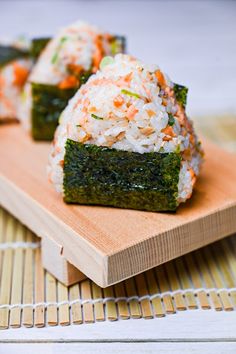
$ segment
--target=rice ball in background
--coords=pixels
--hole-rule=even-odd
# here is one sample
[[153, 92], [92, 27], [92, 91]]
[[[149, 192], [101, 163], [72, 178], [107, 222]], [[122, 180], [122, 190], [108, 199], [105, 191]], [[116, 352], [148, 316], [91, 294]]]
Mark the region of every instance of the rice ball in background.
[[78, 21], [62, 29], [50, 40], [40, 56], [30, 75], [25, 88], [20, 115], [21, 121], [28, 131], [32, 128], [32, 135], [37, 140], [52, 140], [54, 132], [58, 122], [58, 117], [68, 101], [82, 84], [87, 81], [89, 76], [96, 72], [103, 57], [107, 55], [112, 55], [124, 51], [124, 37], [112, 35], [99, 29], [95, 26], [79, 21]]
[[28, 53], [29, 49], [29, 43], [25, 40], [17, 40], [10, 43], [5, 41], [1, 42], [0, 47], [0, 120], [4, 121], [18, 118], [19, 109], [21, 102], [21, 96], [23, 88], [32, 67], [32, 61], [29, 57]]

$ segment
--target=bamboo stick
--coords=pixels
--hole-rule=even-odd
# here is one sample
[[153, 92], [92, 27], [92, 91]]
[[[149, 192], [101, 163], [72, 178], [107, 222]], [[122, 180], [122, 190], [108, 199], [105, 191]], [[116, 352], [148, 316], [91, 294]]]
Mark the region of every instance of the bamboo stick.
[[[223, 277], [225, 285], [225, 287], [229, 288], [233, 288], [235, 285], [235, 281], [228, 265], [227, 259], [228, 255], [223, 253], [225, 252], [224, 251], [222, 247], [222, 243], [216, 243], [218, 244], [213, 244], [212, 249], [214, 257], [217, 263]], [[230, 297], [232, 304], [233, 302], [234, 308], [236, 305], [236, 299], [235, 292], [231, 292]]]
[[[148, 291], [144, 274], [143, 273], [136, 276], [135, 277], [135, 281], [137, 288], [139, 297], [143, 297], [149, 295]], [[147, 298], [140, 301], [143, 318], [148, 319], [153, 318], [153, 316], [151, 304], [149, 299]]]
[[[235, 281], [236, 281], [236, 249], [235, 244], [232, 240], [236, 240], [236, 238], [233, 239], [232, 237], [221, 241], [221, 246], [227, 260], [227, 262], [234, 276]], [[234, 288], [235, 286], [235, 282], [234, 283]]]
[[[129, 311], [127, 303], [127, 301], [123, 300], [121, 300], [117, 302], [117, 306], [118, 314], [121, 319], [128, 319], [130, 318]], [[124, 282], [123, 282], [116, 284], [114, 287], [115, 291], [115, 295], [117, 298], [122, 297], [126, 297], [125, 289], [124, 284]]]
[[[133, 298], [135, 299], [130, 300], [129, 303], [129, 307], [131, 318], [140, 318], [142, 317], [140, 307], [140, 305], [137, 299]], [[130, 278], [130, 279], [125, 280], [125, 286], [127, 295], [129, 298], [137, 296], [137, 292], [135, 286], [134, 278]]]
[[213, 244], [211, 248], [212, 250], [213, 255], [216, 262], [222, 275], [225, 287], [230, 288], [234, 287], [235, 285], [234, 280], [231, 273], [227, 263], [227, 258], [226, 260], [227, 255], [224, 255], [222, 248], [221, 248], [219, 243], [215, 244]]
[[[147, 283], [149, 291], [150, 296], [159, 294], [161, 296], [160, 291], [158, 287], [157, 280], [156, 282], [154, 271], [152, 268], [151, 270], [147, 271], [145, 275], [146, 275]], [[165, 312], [162, 305], [161, 297], [160, 297], [156, 297], [151, 300], [153, 308], [154, 315], [157, 317], [163, 317], [165, 316]]]
[[173, 292], [174, 290], [175, 292], [175, 294], [173, 296], [177, 310], [186, 310], [187, 308], [185, 303], [184, 298], [181, 292], [180, 291], [178, 292], [181, 288], [181, 286], [174, 266], [174, 262], [170, 261], [172, 262], [167, 262], [165, 265], [165, 269], [167, 274], [170, 286]]
[[[189, 273], [191, 277], [193, 285], [196, 290], [204, 287], [204, 284], [201, 278], [201, 276], [198, 269], [197, 270], [196, 264], [193, 257], [192, 253], [185, 255], [185, 259]], [[197, 291], [197, 295], [200, 305], [202, 309], [210, 309], [211, 307], [211, 305], [210, 305], [207, 293], [203, 290], [199, 290], [201, 291]]]
[[[13, 276], [12, 281], [11, 300], [11, 304], [13, 305], [17, 304], [21, 304], [22, 300], [23, 280], [23, 266], [24, 252], [22, 248], [19, 248], [15, 250], [14, 255]], [[14, 328], [17, 328], [21, 326], [21, 307], [18, 306], [11, 309], [10, 314], [10, 326]], [[22, 225], [18, 222], [17, 221], [16, 228], [16, 236], [15, 241], [18, 242], [23, 242], [24, 240], [25, 234], [25, 230]]]
[[[59, 324], [63, 326], [69, 325], [70, 324], [69, 307], [68, 303], [64, 303], [59, 305]], [[60, 282], [57, 283], [58, 301], [59, 303], [64, 301], [68, 301], [68, 288]]]
[[[11, 248], [4, 250], [1, 282], [0, 301], [0, 305], [9, 305], [10, 303], [11, 288], [12, 280], [13, 257], [14, 254], [12, 249]], [[5, 237], [5, 242], [13, 242], [15, 235], [15, 220], [8, 214], [6, 218]], [[6, 329], [9, 325], [9, 308], [0, 308], [0, 328]]]
[[[30, 247], [25, 250], [24, 271], [24, 278], [23, 299], [23, 303], [26, 304], [31, 304], [33, 305], [34, 292], [34, 288], [33, 283], [34, 285], [33, 274], [33, 270], [34, 256], [33, 251]], [[22, 313], [22, 324], [26, 327], [32, 327], [34, 323], [33, 320], [33, 308], [34, 307], [30, 306], [28, 307], [24, 307]], [[32, 235], [31, 231], [27, 230], [26, 231], [26, 242], [32, 242]]]
[[187, 289], [191, 289], [192, 287], [192, 285], [184, 263], [183, 260], [183, 258], [177, 258], [174, 262], [176, 266], [180, 281], [181, 284], [183, 289], [186, 290], [185, 293], [185, 297], [187, 305], [189, 309], [195, 309], [198, 307], [197, 304], [194, 294], [192, 291], [187, 291]]
[[[79, 302], [71, 305], [71, 311], [72, 323], [75, 324], [80, 324], [83, 322], [82, 315], [82, 307], [80, 303]], [[79, 285], [77, 284], [75, 284], [69, 288], [69, 293], [70, 301], [74, 301], [75, 300], [80, 299]]]
[[[94, 316], [93, 308], [93, 304], [91, 303], [85, 303], [83, 306], [83, 314], [84, 322], [87, 323], [91, 323], [95, 321]], [[88, 280], [83, 281], [80, 283], [81, 291], [81, 296], [83, 300], [90, 300], [92, 299], [91, 286], [90, 280], [86, 279]]]
[[0, 206], [0, 243], [3, 243], [5, 238], [4, 236], [4, 232], [5, 220], [6, 216], [4, 211]]
[[[236, 251], [235, 244], [232, 242], [233, 238], [231, 237], [221, 241], [221, 246], [225, 255], [227, 262], [228, 265], [231, 270], [233, 277], [233, 287], [236, 287], [236, 256], [235, 258]], [[230, 294], [233, 299], [234, 304], [235, 306], [235, 299], [236, 293], [235, 291], [231, 291]]]
[[[171, 291], [171, 289], [167, 281], [167, 279], [164, 268], [163, 266], [158, 266], [155, 270], [159, 286], [161, 292], [167, 292]], [[167, 294], [163, 296], [162, 297], [162, 298], [164, 306], [166, 313], [171, 314], [175, 313], [175, 310], [174, 303], [173, 303], [171, 295]]]
[[[213, 257], [210, 247], [205, 247], [204, 249], [203, 247], [204, 256], [212, 276], [216, 288], [220, 289], [224, 288], [224, 284], [222, 280], [221, 276], [216, 263]], [[233, 307], [231, 303], [228, 295], [226, 291], [221, 291], [219, 294], [219, 296], [223, 305], [223, 306], [226, 311], [230, 311], [233, 310]]]
[[[110, 300], [106, 302], [106, 307], [105, 305], [107, 319], [111, 321], [115, 321], [119, 318], [117, 316], [117, 312], [116, 303], [113, 301], [115, 300]], [[114, 290], [112, 286], [111, 286], [104, 289], [103, 288], [103, 293], [105, 298], [114, 298]]]
[[[199, 252], [199, 250], [194, 253], [194, 254], [198, 267], [202, 275], [203, 280], [207, 288], [210, 289], [214, 288], [215, 285], [208, 268], [204, 258], [203, 257], [201, 249]], [[211, 299], [213, 305], [216, 311], [220, 311], [224, 309], [223, 308], [219, 297], [215, 290], [213, 290], [209, 292], [209, 295]]]
[[[94, 308], [95, 316], [96, 321], [104, 321], [105, 319], [104, 306], [102, 302], [98, 302], [94, 304]], [[93, 298], [94, 300], [98, 299], [102, 299], [103, 295], [102, 294], [102, 289], [97, 285], [93, 282], [92, 283], [92, 290]]]
[[[44, 275], [44, 270], [42, 266], [41, 257], [41, 251], [38, 247], [35, 252], [35, 303], [42, 303], [45, 301], [45, 297], [44, 292], [45, 294]], [[45, 306], [43, 305], [37, 305], [35, 309], [35, 317], [34, 322], [36, 327], [44, 327], [45, 325]]]
[[[53, 302], [51, 303], [57, 302], [57, 291], [56, 280], [50, 273], [46, 272], [46, 298], [47, 302]], [[57, 306], [53, 304], [48, 306], [47, 307], [47, 323], [49, 326], [53, 326], [57, 325], [58, 321]]]

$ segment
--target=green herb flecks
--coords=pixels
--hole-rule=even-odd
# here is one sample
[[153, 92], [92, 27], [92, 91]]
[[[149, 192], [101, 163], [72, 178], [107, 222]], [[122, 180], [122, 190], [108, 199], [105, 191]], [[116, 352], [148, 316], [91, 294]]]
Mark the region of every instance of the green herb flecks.
[[113, 56], [119, 53], [125, 53], [126, 51], [126, 40], [124, 36], [120, 36], [116, 35], [117, 36], [112, 37], [110, 44], [111, 49], [111, 53]]
[[111, 53], [114, 57], [116, 54], [117, 53], [119, 53], [119, 49], [118, 48], [117, 43], [115, 40], [111, 42]]
[[21, 102], [22, 103], [26, 102], [27, 96], [26, 91], [24, 90], [22, 90], [20, 94], [20, 98]]
[[102, 120], [105, 118], [95, 115], [96, 114], [91, 114], [91, 117], [98, 120]]
[[136, 152], [123, 151], [91, 144], [84, 144], [68, 139], [65, 146], [64, 171], [64, 178], [63, 182], [64, 190], [64, 202], [72, 203], [111, 206], [123, 208], [136, 209], [152, 211], [175, 211], [178, 205], [177, 199], [178, 195], [178, 186], [181, 158], [180, 154], [174, 153], [160, 153], [154, 152], [141, 154]]
[[125, 89], [122, 89], [121, 92], [122, 93], [129, 96], [134, 97], [138, 99], [142, 98], [141, 97], [139, 94], [131, 92]]
[[174, 87], [173, 87], [175, 94], [177, 102], [181, 104], [185, 109], [187, 101], [188, 88], [184, 86], [178, 84], [174, 84]]
[[56, 50], [52, 58], [51, 63], [54, 64], [56, 63], [59, 57], [59, 53], [63, 45], [66, 41], [69, 38], [67, 37], [62, 37], [60, 40], [60, 41]]
[[176, 148], [175, 152], [178, 154], [181, 152], [181, 146], [179, 143]]
[[169, 114], [169, 116], [168, 125], [173, 126], [175, 122], [175, 119], [172, 114]]
[[78, 76], [80, 84], [81, 85], [87, 82], [87, 81], [92, 74], [92, 71], [88, 70], [90, 71], [85, 71], [83, 72]]

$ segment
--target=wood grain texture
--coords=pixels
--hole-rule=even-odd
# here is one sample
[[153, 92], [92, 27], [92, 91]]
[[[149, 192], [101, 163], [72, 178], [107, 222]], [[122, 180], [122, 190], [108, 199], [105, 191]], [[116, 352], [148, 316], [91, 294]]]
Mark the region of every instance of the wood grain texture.
[[68, 286], [83, 280], [87, 277], [82, 273], [70, 263], [67, 261], [63, 255], [63, 246], [59, 245], [53, 240], [49, 237], [44, 237], [41, 244], [42, 250], [42, 261], [44, 268], [54, 275], [59, 281]]
[[49, 149], [49, 145], [44, 143], [35, 143], [16, 125], [0, 127], [0, 140], [1, 144], [0, 157], [0, 203], [38, 235], [42, 237], [49, 237], [63, 247], [63, 255], [68, 261], [101, 286], [105, 287], [196, 249], [235, 232], [236, 228], [236, 187], [235, 183], [236, 173], [236, 157], [208, 143], [204, 144], [206, 152], [206, 160], [203, 170], [192, 199], [178, 209], [177, 213], [153, 213], [131, 210], [125, 210], [112, 208], [65, 205], [61, 198], [47, 181], [46, 168]]

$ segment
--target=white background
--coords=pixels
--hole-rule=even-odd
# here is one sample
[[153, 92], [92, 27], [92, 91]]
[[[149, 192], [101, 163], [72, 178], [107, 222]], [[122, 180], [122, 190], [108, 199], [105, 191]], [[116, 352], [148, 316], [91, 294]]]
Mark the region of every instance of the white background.
[[31, 0], [0, 0], [0, 37], [7, 36], [14, 36], [24, 33], [31, 36], [42, 35], [50, 35], [56, 32], [57, 28], [79, 19], [88, 21], [114, 33], [127, 35], [128, 41], [128, 51], [139, 58], [151, 63], [156, 63], [176, 82], [189, 86], [188, 114], [193, 115], [236, 113], [236, 1], [173, 1], [127, 0], [114, 1], [84, 0], [41, 1]]

